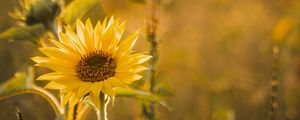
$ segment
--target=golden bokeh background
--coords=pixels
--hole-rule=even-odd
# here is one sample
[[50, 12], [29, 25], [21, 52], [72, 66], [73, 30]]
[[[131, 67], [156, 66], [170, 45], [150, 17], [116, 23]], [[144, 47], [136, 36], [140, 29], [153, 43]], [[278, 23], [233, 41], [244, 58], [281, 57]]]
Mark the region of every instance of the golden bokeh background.
[[[279, 78], [279, 108], [278, 115], [281, 119], [294, 120], [300, 120], [300, 20], [300, 0], [162, 0], [162, 4], [159, 8], [159, 28], [158, 32], [159, 46], [159, 58], [157, 67], [162, 76], [161, 80], [173, 90], [173, 96], [165, 98], [173, 110], [169, 111], [157, 104], [156, 113], [158, 120], [268, 120], [271, 106], [270, 97], [273, 63], [272, 50], [275, 45], [279, 48], [279, 70], [278, 74]], [[101, 2], [90, 10], [82, 19], [91, 18], [94, 24], [98, 19], [103, 19], [103, 14], [110, 16], [120, 17], [127, 22], [128, 27], [125, 34], [142, 27], [145, 31], [148, 14], [148, 9], [142, 0], [100, 0]], [[32, 94], [24, 94], [0, 101], [0, 119], [16, 120], [15, 109], [19, 107], [25, 120], [53, 120], [55, 116], [48, 103], [40, 97]], [[34, 44], [24, 41], [11, 42], [7, 41], [0, 41], [0, 83], [4, 83], [9, 78], [26, 63], [30, 62], [30, 57], [38, 53]], [[140, 102], [130, 98], [117, 98], [114, 107], [109, 106], [109, 119], [116, 120], [141, 120]], [[8, 16], [7, 12], [18, 6], [18, 0], [0, 0], [0, 31], [4, 30], [16, 24], [14, 20]], [[143, 32], [137, 43], [135, 51], [147, 51], [150, 46]], [[89, 119], [96, 119], [92, 112]]]

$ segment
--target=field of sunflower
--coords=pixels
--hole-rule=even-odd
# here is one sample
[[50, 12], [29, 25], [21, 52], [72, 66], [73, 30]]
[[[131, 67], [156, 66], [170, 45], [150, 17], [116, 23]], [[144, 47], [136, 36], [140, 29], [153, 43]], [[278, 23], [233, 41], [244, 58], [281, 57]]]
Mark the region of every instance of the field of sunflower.
[[0, 0], [0, 120], [137, 120], [300, 120], [300, 0], [294, 0], [129, 0]]

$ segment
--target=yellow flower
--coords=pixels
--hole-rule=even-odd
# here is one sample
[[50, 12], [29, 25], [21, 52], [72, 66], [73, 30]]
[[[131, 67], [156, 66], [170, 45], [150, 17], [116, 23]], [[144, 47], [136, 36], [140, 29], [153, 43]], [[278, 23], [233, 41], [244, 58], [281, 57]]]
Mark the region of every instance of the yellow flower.
[[91, 22], [88, 18], [85, 25], [79, 20], [76, 21], [76, 33], [68, 27], [65, 27], [65, 32], [59, 32], [59, 41], [51, 39], [50, 40], [55, 46], [42, 45], [44, 46], [39, 50], [48, 57], [33, 57], [32, 60], [36, 62], [36, 66], [46, 67], [51, 69], [55, 72], [45, 74], [39, 77], [37, 80], [50, 80], [50, 82], [44, 87], [50, 89], [59, 89], [65, 91], [65, 97], [63, 101], [63, 105], [69, 102], [69, 105], [72, 106], [79, 102], [84, 96], [89, 96], [97, 107], [99, 104], [99, 94], [102, 92], [114, 99], [115, 93], [114, 88], [119, 87], [126, 87], [135, 80], [142, 78], [138, 73], [148, 68], [141, 64], [151, 58], [151, 56], [140, 53], [132, 53], [132, 50], [138, 37], [139, 31], [134, 32], [122, 40], [120, 40], [125, 28], [125, 22], [120, 22], [120, 19], [114, 20], [112, 16], [108, 23], [106, 20], [101, 24], [99, 20], [94, 29]]

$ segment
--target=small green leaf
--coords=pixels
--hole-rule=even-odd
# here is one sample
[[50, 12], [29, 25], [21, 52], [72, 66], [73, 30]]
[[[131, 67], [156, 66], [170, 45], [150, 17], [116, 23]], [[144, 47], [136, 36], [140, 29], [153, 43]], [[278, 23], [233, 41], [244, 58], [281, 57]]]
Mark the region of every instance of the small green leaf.
[[26, 40], [30, 41], [35, 42], [35, 40], [42, 36], [46, 31], [45, 27], [41, 24], [37, 24], [32, 26], [18, 27], [12, 27], [6, 30], [1, 33], [0, 34], [0, 40]]
[[98, 3], [99, 3], [99, 0], [74, 0], [72, 1], [66, 6], [64, 14], [64, 21], [69, 24], [70, 24], [74, 23], [76, 19], [82, 17], [87, 11], [88, 13], [88, 10]]
[[157, 89], [155, 93], [160, 96], [173, 96], [174, 94], [172, 89], [164, 84], [161, 83], [161, 84], [156, 85], [156, 89]]
[[16, 72], [15, 76], [2, 85], [1, 84], [0, 91], [0, 99], [3, 99], [12, 95], [17, 91], [21, 91], [26, 89], [25, 73], [21, 72], [17, 73]]
[[118, 88], [116, 88], [115, 91], [116, 92], [118, 97], [129, 97], [138, 99], [152, 102], [157, 103], [168, 109], [170, 109], [168, 105], [167, 105], [165, 101], [162, 101], [159, 97], [152, 94], [151, 93], [140, 90], [134, 89]]
[[15, 73], [14, 77], [13, 77], [6, 82], [0, 86], [0, 100], [5, 98], [19, 94], [25, 92], [27, 90], [32, 88], [33, 83], [31, 79], [32, 79], [34, 73], [33, 72], [33, 68], [31, 67], [30, 66], [27, 72], [28, 73], [23, 72], [19, 72]]

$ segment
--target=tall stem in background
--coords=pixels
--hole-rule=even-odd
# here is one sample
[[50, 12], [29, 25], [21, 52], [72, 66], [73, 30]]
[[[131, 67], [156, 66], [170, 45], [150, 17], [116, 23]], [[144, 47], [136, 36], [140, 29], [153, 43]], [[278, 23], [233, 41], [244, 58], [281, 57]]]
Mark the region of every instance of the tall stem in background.
[[[150, 53], [152, 57], [152, 58], [150, 61], [150, 91], [151, 93], [155, 92], [154, 87], [155, 89], [156, 81], [156, 64], [158, 57], [157, 48], [158, 44], [157, 39], [157, 28], [159, 20], [158, 19], [158, 14], [159, 10], [157, 8], [157, 0], [146, 0], [146, 3], [148, 7], [149, 13], [148, 19], [147, 22], [147, 27], [146, 36], [149, 43], [151, 44]], [[143, 108], [143, 113], [148, 120], [153, 120], [155, 119], [154, 104], [155, 103], [150, 103], [149, 107], [148, 109], [144, 103]]]
[[278, 75], [278, 69], [279, 63], [278, 59], [279, 55], [279, 48], [278, 46], [274, 46], [272, 51], [273, 57], [272, 55], [273, 59], [272, 73], [271, 88], [271, 102], [270, 119], [273, 120], [278, 120], [278, 92], [279, 94], [278, 89], [278, 82], [279, 84]]
[[150, 75], [151, 73], [150, 80], [150, 91], [153, 92], [154, 90], [155, 82], [155, 78], [156, 68], [155, 70], [156, 62], [158, 57], [157, 50], [157, 44], [158, 46], [156, 31], [157, 31], [158, 21], [158, 15], [157, 17], [158, 12], [156, 4], [154, 0], [147, 0], [147, 3], [149, 7], [150, 14], [148, 23], [147, 28], [147, 39], [150, 43], [151, 44], [150, 53], [152, 56], [153, 57], [150, 61]]

